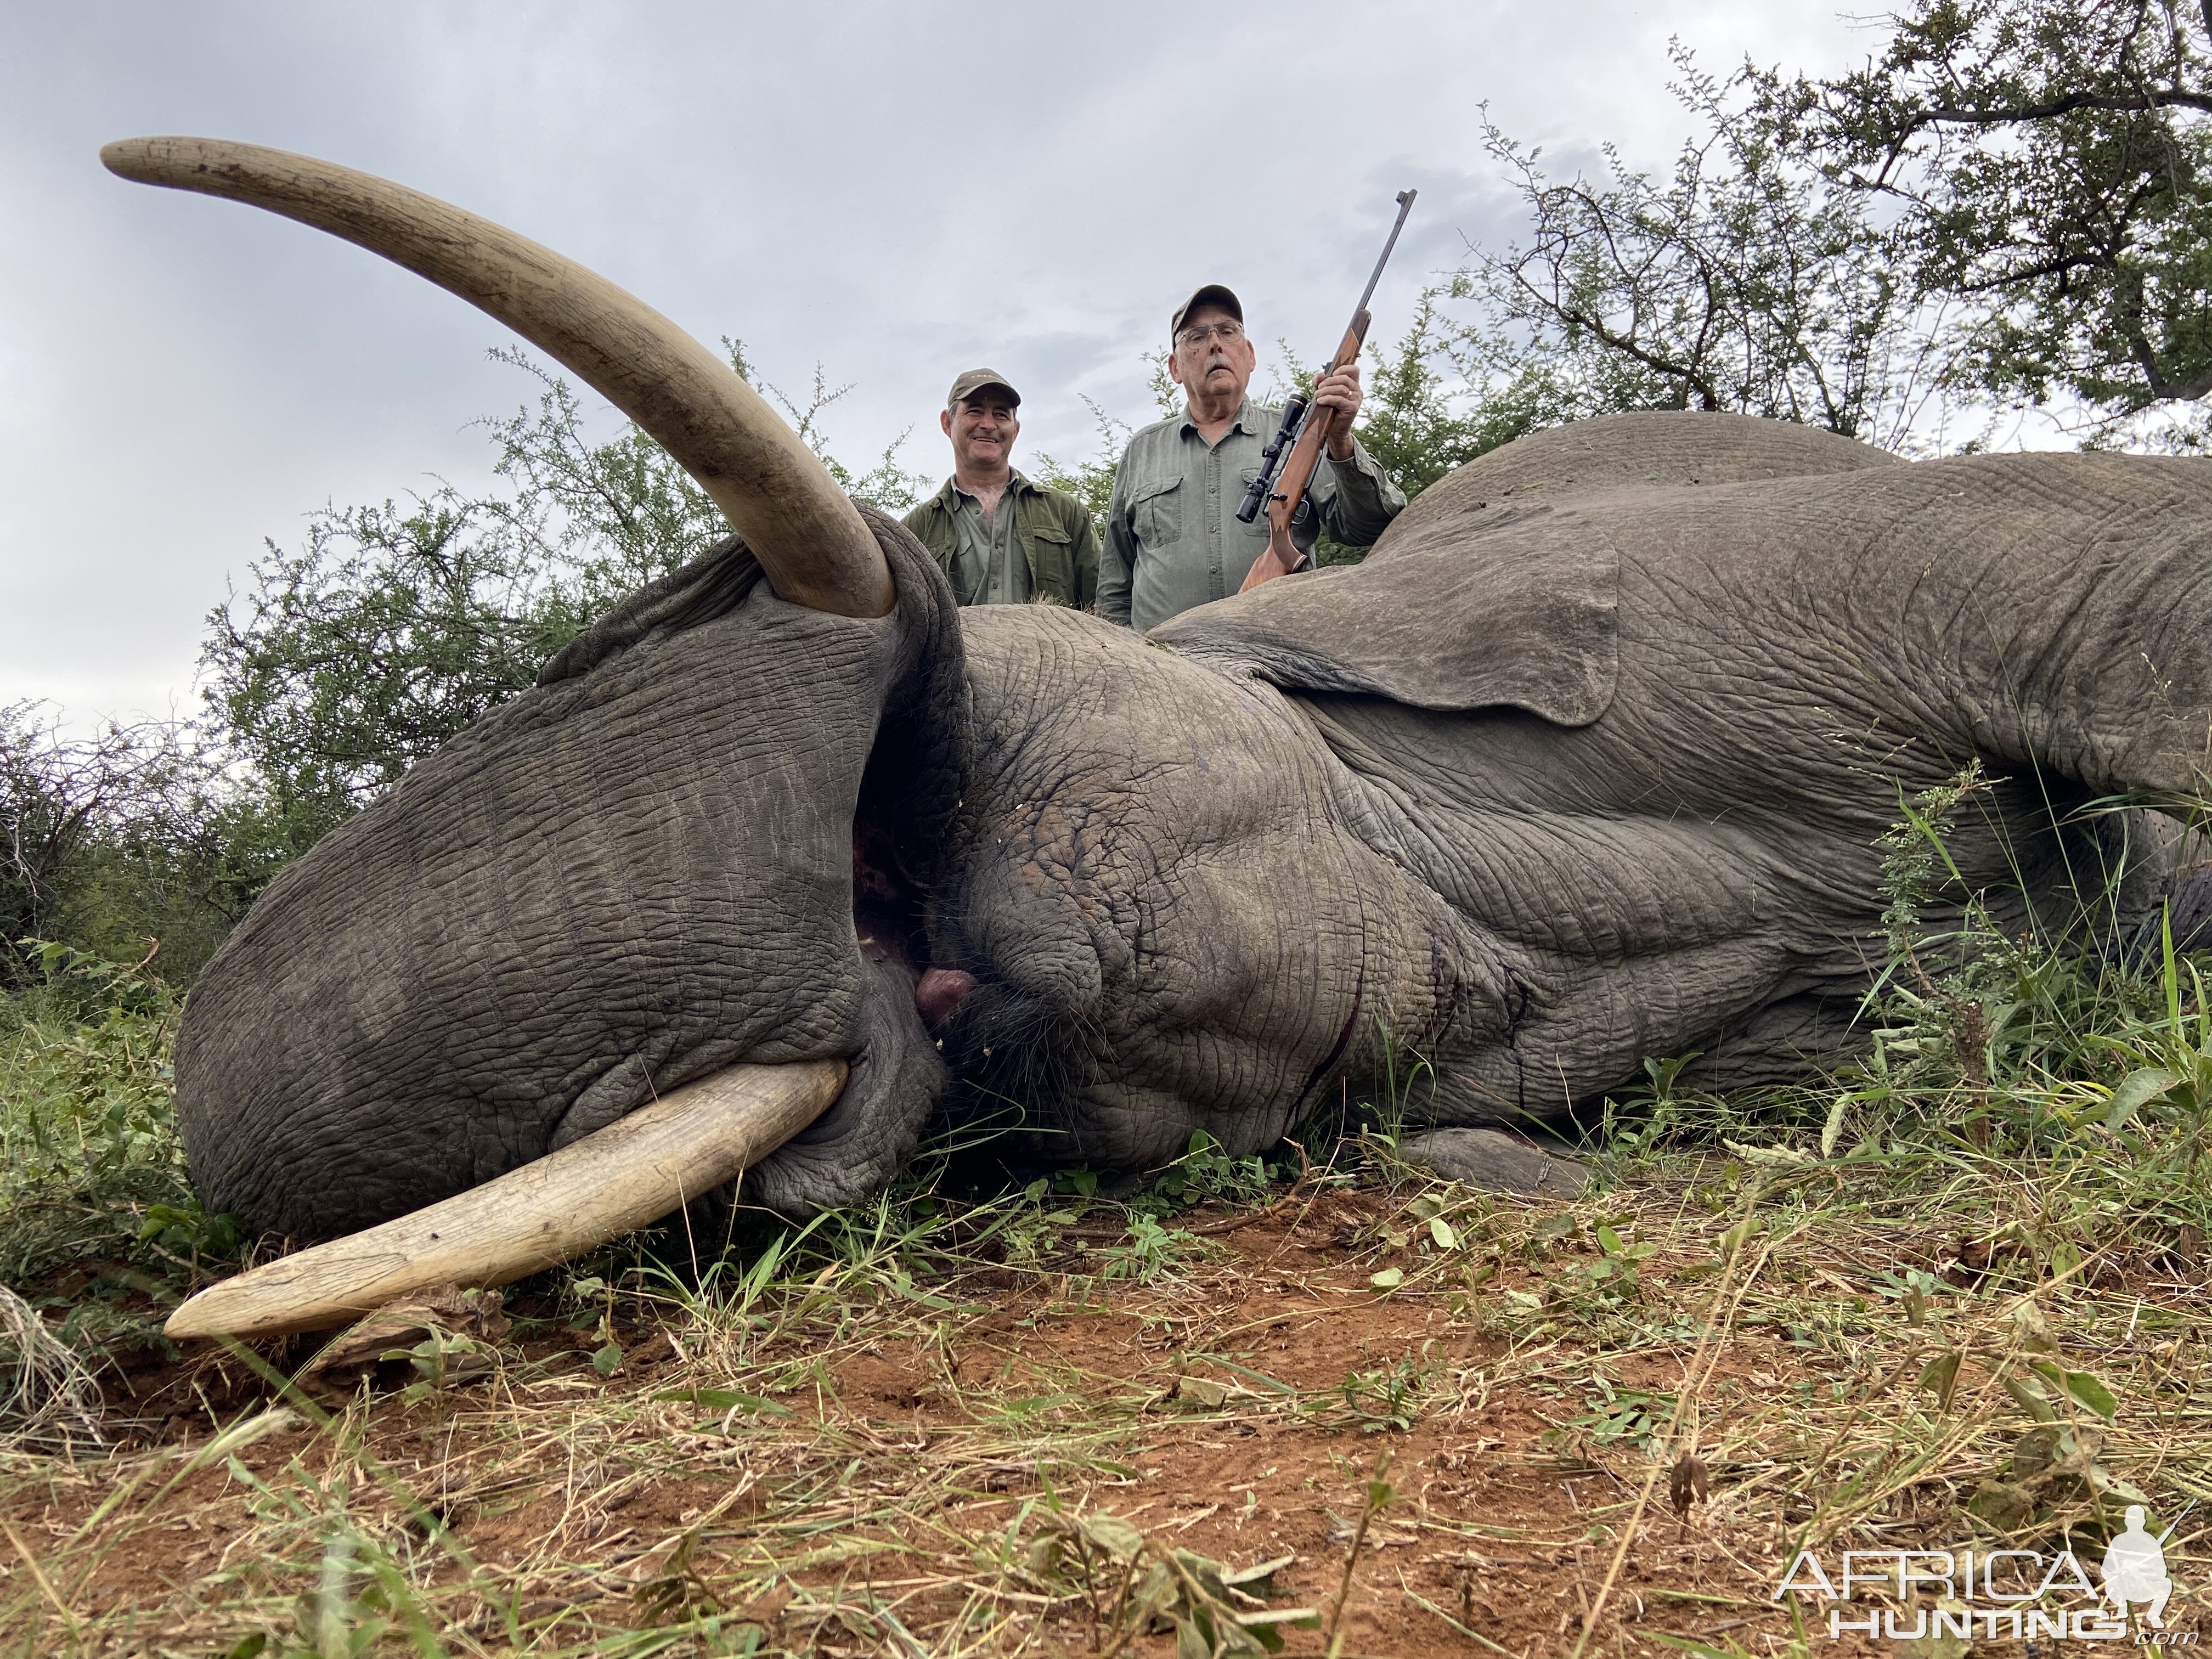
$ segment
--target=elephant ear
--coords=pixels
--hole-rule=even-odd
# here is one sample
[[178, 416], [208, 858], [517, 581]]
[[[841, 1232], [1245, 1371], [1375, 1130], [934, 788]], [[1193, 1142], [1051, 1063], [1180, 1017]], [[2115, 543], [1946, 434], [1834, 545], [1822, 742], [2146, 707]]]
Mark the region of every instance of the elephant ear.
[[735, 611], [763, 575], [758, 561], [739, 538], [732, 535], [678, 569], [652, 581], [594, 620], [541, 666], [535, 683], [542, 687], [580, 676], [648, 639], [700, 626]]
[[1437, 711], [1514, 707], [1565, 727], [1594, 722], [1611, 702], [1617, 677], [1618, 552], [1601, 524], [1637, 515], [1636, 495], [1676, 499], [1686, 489], [1896, 465], [1896, 459], [1863, 443], [1796, 424], [1728, 415], [1650, 412], [1601, 416], [1528, 436], [1479, 458], [1431, 487], [1396, 520], [1364, 562], [1280, 580], [1172, 619], [1148, 636], [1181, 653], [1293, 690], [1358, 691]]
[[1152, 630], [1150, 640], [1226, 672], [1249, 673], [1285, 690], [1365, 693], [1437, 711], [1512, 706], [1567, 727], [1594, 722], [1611, 702], [1617, 677], [1618, 554], [1601, 528], [1579, 513], [1547, 506], [1487, 532], [1466, 533], [1459, 515], [1431, 514], [1407, 535], [1392, 530], [1392, 558], [1276, 580], [1245, 593], [1188, 612]]

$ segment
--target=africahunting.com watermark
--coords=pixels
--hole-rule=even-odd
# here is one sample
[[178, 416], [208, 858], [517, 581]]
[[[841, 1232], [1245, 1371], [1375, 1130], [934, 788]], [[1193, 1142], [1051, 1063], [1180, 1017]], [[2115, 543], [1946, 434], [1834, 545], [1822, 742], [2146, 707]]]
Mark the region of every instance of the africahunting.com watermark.
[[[1811, 1550], [1798, 1551], [1773, 1594], [1778, 1601], [1793, 1592], [1821, 1606], [1829, 1638], [1854, 1634], [1899, 1642], [1937, 1638], [2122, 1642], [2162, 1648], [2194, 1647], [2197, 1633], [2166, 1630], [2163, 1617], [2175, 1587], [2163, 1556], [2166, 1534], [2154, 1536], [2145, 1529], [2143, 1509], [2129, 1507], [2126, 1528], [2109, 1540], [2099, 1565], [2101, 1590], [2069, 1546], [2053, 1555], [2027, 1550], [1850, 1550], [1828, 1562]], [[1877, 1606], [1875, 1598], [1911, 1606]]]

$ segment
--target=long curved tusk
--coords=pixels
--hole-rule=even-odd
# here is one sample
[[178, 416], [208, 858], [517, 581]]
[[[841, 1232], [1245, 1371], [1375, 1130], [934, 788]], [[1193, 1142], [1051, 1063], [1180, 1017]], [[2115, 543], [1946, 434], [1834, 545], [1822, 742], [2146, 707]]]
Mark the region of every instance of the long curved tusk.
[[580, 1140], [470, 1190], [374, 1228], [289, 1255], [211, 1286], [179, 1306], [163, 1328], [172, 1340], [218, 1335], [262, 1338], [325, 1328], [374, 1310], [398, 1297], [439, 1284], [500, 1285], [562, 1261], [663, 1216], [738, 1175], [811, 1122], [838, 1097], [848, 1073], [845, 1061], [734, 1066], [684, 1087]]
[[191, 137], [148, 137], [109, 143], [100, 153], [107, 169], [126, 179], [239, 200], [325, 231], [395, 262], [465, 299], [545, 349], [632, 418], [696, 479], [750, 547], [780, 597], [814, 609], [854, 617], [882, 617], [894, 599], [886, 561], [857, 511], [799, 437], [727, 366], [666, 318], [595, 273], [488, 220], [384, 179], [307, 156], [250, 144]]

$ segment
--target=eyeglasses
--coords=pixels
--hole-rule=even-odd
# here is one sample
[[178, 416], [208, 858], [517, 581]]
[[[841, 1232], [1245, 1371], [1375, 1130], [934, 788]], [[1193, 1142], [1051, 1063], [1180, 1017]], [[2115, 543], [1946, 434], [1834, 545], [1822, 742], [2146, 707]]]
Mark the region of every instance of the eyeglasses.
[[1177, 336], [1177, 344], [1187, 347], [1200, 346], [1217, 338], [1225, 344], [1231, 344], [1243, 337], [1243, 331], [1240, 325], [1233, 322], [1224, 322], [1215, 325], [1197, 326], [1185, 330]]

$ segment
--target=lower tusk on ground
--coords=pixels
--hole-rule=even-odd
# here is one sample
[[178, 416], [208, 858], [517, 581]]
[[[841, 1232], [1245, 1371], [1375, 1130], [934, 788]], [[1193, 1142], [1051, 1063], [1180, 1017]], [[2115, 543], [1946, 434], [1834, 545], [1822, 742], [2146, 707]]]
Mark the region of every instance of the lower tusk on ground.
[[255, 1339], [327, 1328], [372, 1311], [398, 1297], [446, 1282], [476, 1287], [501, 1285], [571, 1258], [664, 1215], [735, 1177], [808, 1126], [836, 1101], [848, 1075], [846, 1062], [834, 1060], [773, 1066], [737, 1066], [684, 1087], [577, 1142], [449, 1199], [360, 1233], [333, 1240], [261, 1266], [196, 1294], [173, 1312], [163, 1329], [172, 1340], [220, 1335]]

